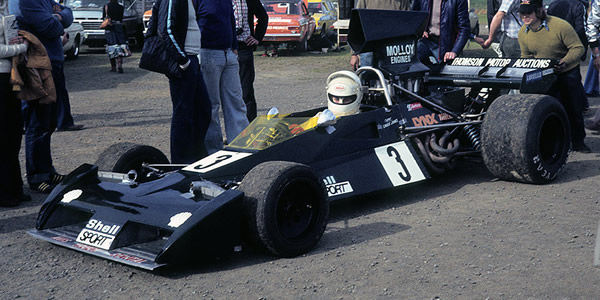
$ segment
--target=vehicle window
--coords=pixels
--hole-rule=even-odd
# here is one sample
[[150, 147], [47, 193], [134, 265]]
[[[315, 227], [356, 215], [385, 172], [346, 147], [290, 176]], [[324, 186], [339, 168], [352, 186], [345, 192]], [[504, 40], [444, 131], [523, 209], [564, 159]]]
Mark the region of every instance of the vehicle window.
[[304, 3], [303, 1], [302, 3], [302, 13], [303, 15], [307, 15], [308, 13], [308, 9], [307, 9], [305, 4]]
[[321, 3], [308, 3], [308, 11], [311, 13], [323, 13], [323, 7]]
[[297, 14], [299, 13], [298, 9], [297, 4], [288, 2], [273, 2], [269, 3], [264, 3], [265, 10], [266, 10], [268, 14]]
[[105, 0], [65, 0], [63, 5], [73, 8], [95, 8], [102, 7], [109, 2]]

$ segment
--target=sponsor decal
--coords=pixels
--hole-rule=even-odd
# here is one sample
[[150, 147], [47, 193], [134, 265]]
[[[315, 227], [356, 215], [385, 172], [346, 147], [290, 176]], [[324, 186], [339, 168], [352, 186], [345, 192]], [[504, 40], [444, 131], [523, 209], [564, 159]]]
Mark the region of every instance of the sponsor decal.
[[440, 113], [442, 114], [438, 114], [437, 116], [440, 121], [443, 121], [452, 119], [452, 116], [448, 115], [450, 114], [444, 113]]
[[395, 118], [393, 120], [391, 117], [384, 119], [384, 124], [379, 124], [377, 125], [378, 129], [384, 129], [391, 126], [395, 124], [399, 124], [399, 120]]
[[492, 67], [497, 67], [530, 68], [534, 68], [543, 69], [551, 67], [552, 59], [521, 58], [517, 59], [497, 58], [479, 58], [461, 57], [457, 57], [452, 61], [450, 65], [455, 66], [468, 66], [481, 67], [485, 66]]
[[485, 66], [494, 67], [504, 67], [510, 64], [511, 60], [512, 59], [504, 58], [491, 58], [486, 61]]
[[76, 244], [73, 244], [73, 247], [87, 251], [92, 252], [96, 252], [98, 249], [95, 247], [84, 245], [78, 243], [74, 243]]
[[540, 71], [536, 71], [532, 72], [525, 74], [525, 81], [526, 83], [530, 83], [541, 80], [542, 78], [542, 72]]
[[554, 72], [554, 70], [552, 69], [545, 69], [547, 70], [543, 70], [542, 73], [543, 76], [550, 75], [548, 74], [553, 74]]
[[416, 161], [405, 142], [403, 141], [376, 148], [375, 151], [376, 155], [385, 171], [393, 186], [397, 186], [419, 181], [424, 180], [425, 176]]
[[169, 221], [168, 226], [176, 228], [183, 224], [191, 215], [192, 217], [192, 213], [188, 212], [183, 212], [175, 215], [170, 218], [170, 223]]
[[82, 190], [76, 189], [78, 190], [74, 190], [70, 191], [63, 195], [63, 197], [60, 202], [66, 203], [70, 203], [70, 202], [79, 198], [82, 194]]
[[326, 186], [327, 194], [328, 192], [328, 197], [331, 197], [340, 195], [353, 192], [354, 191], [349, 181], [341, 182], [338, 183], [334, 177], [335, 176], [328, 176], [323, 179], [323, 180]]
[[418, 127], [422, 126], [431, 125], [439, 123], [437, 119], [436, 120], [435, 115], [433, 112], [432, 114], [428, 114], [416, 117], [413, 117], [412, 120], [413, 124]]
[[549, 59], [517, 59], [513, 65], [513, 67], [522, 68], [546, 68], [550, 67], [550, 64], [551, 60]]
[[268, 29], [275, 30], [287, 30], [288, 28], [288, 26], [268, 26]]
[[114, 224], [104, 224], [102, 221], [94, 219], [90, 219], [83, 230], [79, 234], [76, 240], [81, 243], [92, 246], [100, 248], [105, 250], [109, 250], [112, 243], [121, 226]]
[[182, 169], [188, 171], [199, 173], [205, 173], [226, 165], [238, 160], [246, 157], [251, 155], [251, 153], [235, 152], [231, 151], [221, 150], [190, 165]]
[[485, 58], [477, 58], [461, 57], [457, 57], [452, 61], [451, 65], [456, 66], [454, 65], [461, 66], [483, 66], [484, 62], [485, 62]]
[[138, 263], [142, 263], [148, 261], [145, 259], [134, 256], [129, 255], [122, 253], [117, 253], [119, 252], [115, 253], [111, 253], [110, 256], [114, 258], [120, 259], [131, 262]]
[[52, 237], [53, 240], [60, 242], [67, 243], [72, 241], [72, 239], [64, 237], [58, 236]]
[[416, 103], [407, 104], [407, 110], [410, 111], [415, 111], [423, 108], [421, 103], [420, 102], [416, 102]]
[[413, 61], [413, 57], [415, 57], [415, 43], [412, 41], [403, 43], [387, 45], [386, 44], [384, 52], [387, 58], [389, 64], [400, 64], [409, 63]]

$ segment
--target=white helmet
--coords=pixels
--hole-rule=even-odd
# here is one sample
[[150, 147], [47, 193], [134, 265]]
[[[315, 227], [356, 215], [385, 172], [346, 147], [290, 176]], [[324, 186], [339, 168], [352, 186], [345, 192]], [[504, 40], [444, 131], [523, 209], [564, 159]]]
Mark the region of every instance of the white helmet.
[[360, 78], [354, 73], [350, 71], [339, 71], [331, 74], [327, 79], [327, 87], [328, 109], [332, 111], [337, 117], [346, 116], [358, 113], [362, 97], [361, 85]]

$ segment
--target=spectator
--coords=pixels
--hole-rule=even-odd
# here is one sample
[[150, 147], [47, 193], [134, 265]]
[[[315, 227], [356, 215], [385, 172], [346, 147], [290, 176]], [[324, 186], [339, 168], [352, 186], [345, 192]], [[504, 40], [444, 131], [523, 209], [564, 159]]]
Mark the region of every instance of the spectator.
[[[236, 30], [238, 45], [239, 76], [241, 81], [242, 95], [243, 100], [246, 106], [246, 114], [249, 122], [256, 118], [257, 114], [257, 105], [255, 97], [253, 84], [255, 77], [255, 72], [253, 54], [257, 46], [262, 40], [266, 32], [269, 18], [264, 8], [259, 0], [234, 0], [232, 1], [236, 23]], [[257, 19], [256, 30], [254, 24], [255, 16]]]
[[63, 180], [64, 176], [57, 173], [52, 163], [51, 146], [51, 136], [56, 128], [58, 122], [65, 122], [66, 113], [61, 120], [59, 115], [70, 110], [68, 100], [63, 69], [64, 54], [62, 41], [65, 28], [71, 25], [73, 18], [70, 8], [60, 5], [52, 0], [19, 0], [19, 6], [20, 13], [17, 17], [20, 28], [33, 34], [40, 40], [46, 49], [52, 68], [52, 76], [54, 81], [57, 99], [55, 103], [42, 103], [38, 100], [28, 101], [24, 107], [25, 125], [26, 165], [27, 179], [31, 190], [48, 193], [59, 183]]
[[[371, 9], [394, 10], [409, 10], [411, 5], [410, 0], [358, 0], [355, 8], [362, 9]], [[354, 53], [352, 54], [350, 63], [353, 69], [355, 70], [362, 66], [373, 66], [373, 52], [367, 52], [365, 53], [359, 53], [361, 54]]]
[[[594, 64], [595, 57], [591, 55], [584, 83], [584, 89], [587, 96], [596, 97], [600, 96], [599, 73]], [[589, 30], [595, 30], [597, 35], [593, 38], [596, 42], [598, 39], [598, 29], [593, 29], [599, 25], [590, 24], [591, 17], [588, 17], [586, 21], [586, 35], [590, 43], [592, 38], [588, 33]], [[590, 9], [588, 9], [588, 16], [592, 16], [592, 8], [594, 5], [595, 0], [592, 0]], [[600, 23], [599, 15], [594, 17], [596, 23]], [[589, 48], [592, 48], [591, 44]]]
[[[502, 1], [500, 0], [487, 0], [487, 10], [488, 32], [490, 28], [491, 29], [490, 25], [491, 25], [493, 18], [498, 11], [501, 5]], [[493, 40], [490, 45], [492, 49], [498, 56], [498, 57], [502, 57], [502, 53], [500, 50], [500, 38], [502, 34], [502, 32], [500, 32], [495, 35]]]
[[[200, 68], [198, 56], [201, 46], [201, 32], [198, 23], [197, 8], [192, 0], [157, 0], [152, 9], [152, 17], [148, 27], [146, 43], [156, 42], [161, 44], [165, 43], [169, 55], [159, 55], [159, 57], [174, 61], [174, 68], [178, 70], [177, 65], [181, 70], [181, 78], [177, 78], [175, 75], [169, 76], [169, 82], [171, 98], [173, 109], [170, 138], [171, 162], [177, 164], [189, 164], [206, 156], [205, 138], [211, 115], [211, 109], [206, 86]], [[144, 46], [154, 50], [158, 45], [149, 44]]]
[[[10, 81], [10, 74], [12, 66], [12, 57], [26, 52], [28, 43], [19, 37], [14, 37], [10, 41], [8, 45], [5, 43], [4, 28], [3, 22], [0, 22], [0, 94], [3, 98], [0, 102], [0, 121], [1, 127], [4, 132], [3, 144], [0, 148], [0, 207], [13, 207], [18, 205], [22, 201], [30, 200], [30, 196], [23, 194], [23, 183], [21, 175], [21, 170], [19, 162], [19, 153], [21, 146], [23, 123], [21, 111], [21, 105], [12, 89]], [[0, 19], [4, 16], [8, 15], [8, 0], [0, 0]]]
[[500, 44], [500, 50], [502, 53], [502, 57], [513, 58], [519, 58], [521, 53], [519, 47], [518, 34], [521, 27], [522, 23], [518, 16], [519, 12], [519, 0], [503, 0], [498, 12], [494, 16], [489, 26], [489, 34], [488, 38], [481, 46], [485, 49], [489, 47], [495, 39], [497, 34], [501, 35], [499, 40]]
[[[28, 20], [27, 23], [20, 21], [24, 18], [23, 15], [32, 16], [38, 15], [41, 11], [35, 12], [30, 9], [26, 13], [21, 13], [20, 4], [19, 0], [9, 0], [9, 6], [11, 10], [11, 14], [17, 15], [20, 23], [26, 31], [30, 31], [39, 38], [45, 46], [52, 44], [52, 47], [60, 48], [60, 55], [58, 50], [53, 50], [52, 56], [48, 53], [53, 65], [53, 76], [56, 84], [57, 96], [56, 102], [57, 110], [55, 114], [57, 119], [56, 127], [56, 131], [75, 131], [83, 129], [84, 126], [80, 124], [75, 125], [74, 120], [71, 113], [71, 109], [68, 92], [65, 83], [63, 67], [64, 58], [62, 46], [68, 41], [68, 37], [67, 32], [63, 33], [59, 43], [46, 41], [44, 37], [40, 38], [40, 36], [29, 29], [36, 20]], [[52, 15], [56, 18], [62, 18], [62, 13], [59, 11], [65, 8], [52, 0], [43, 0], [34, 5], [41, 7], [48, 1], [54, 4]], [[65, 14], [69, 15], [69, 25], [63, 27], [66, 28], [72, 23], [72, 13], [70, 8], [66, 8]], [[46, 33], [54, 28], [43, 28], [38, 25], [36, 28]], [[58, 20], [60, 26], [65, 21]], [[41, 23], [45, 24], [50, 20], [48, 19]], [[28, 3], [37, 2], [28, 0]]]
[[201, 64], [201, 69], [207, 85], [212, 107], [212, 115], [206, 138], [206, 145], [209, 155], [223, 148], [223, 137], [219, 117], [219, 109], [222, 108], [225, 125], [226, 138], [231, 142], [249, 123], [246, 114], [246, 107], [242, 98], [242, 91], [239, 73], [239, 65], [237, 57], [237, 37], [232, 2], [226, 1], [198, 0], [199, 6], [198, 12], [200, 29], [202, 33]]
[[[550, 4], [547, 10], [547, 14], [551, 16], [555, 16], [564, 20], [571, 24], [580, 39], [580, 40], [584, 47], [584, 50], [587, 50], [588, 42], [585, 31], [587, 14], [586, 13], [587, 2], [580, 0], [557, 0]], [[585, 52], [581, 59], [582, 61], [585, 60]]]
[[[588, 2], [583, 0], [558, 0], [551, 3], [547, 10], [547, 15], [555, 16], [564, 20], [572, 25], [580, 40], [584, 48], [584, 54], [580, 57], [583, 62], [587, 54], [588, 40], [586, 36], [585, 27], [587, 15], [586, 13]], [[589, 108], [587, 96], [584, 99], [584, 110]]]
[[439, 0], [415, 0], [412, 9], [418, 11], [428, 11], [430, 16], [422, 37], [419, 41], [417, 46], [418, 56], [421, 61], [427, 63], [439, 63], [454, 59], [457, 55], [461, 53], [471, 34], [467, 0], [449, 0], [445, 1]]
[[[599, 40], [600, 28], [600, 6], [598, 1], [593, 1], [591, 5], [590, 13], [587, 21], [586, 32], [587, 36], [589, 40], [589, 45], [591, 50], [592, 62], [596, 77], [594, 80], [593, 84], [597, 89], [598, 85], [598, 72], [600, 69], [600, 44]], [[591, 130], [600, 131], [600, 109], [598, 109], [593, 117], [590, 121], [586, 122], [585, 127]], [[588, 70], [588, 75], [586, 78], [586, 83], [588, 82], [588, 78], [590, 74]]]
[[110, 0], [108, 4], [104, 6], [103, 15], [103, 20], [107, 16], [111, 19], [111, 24], [105, 30], [105, 37], [107, 44], [106, 51], [110, 60], [111, 66], [110, 72], [116, 72], [123, 73], [122, 62], [123, 64], [123, 57], [129, 56], [130, 51], [129, 50], [122, 23], [124, 11], [124, 7], [118, 3], [118, 0]]
[[557, 17], [547, 16], [542, 4], [542, 0], [521, 0], [519, 11], [524, 25], [519, 31], [518, 38], [521, 50], [521, 58], [549, 58], [560, 59], [555, 68], [558, 73], [558, 78], [551, 88], [549, 94], [559, 99], [563, 105], [567, 113], [571, 127], [571, 134], [572, 150], [590, 154], [590, 149], [584, 142], [585, 132], [582, 112], [584, 108], [583, 99], [585, 95], [581, 81], [579, 62], [580, 58], [584, 51], [583, 46], [573, 27], [563, 20]]

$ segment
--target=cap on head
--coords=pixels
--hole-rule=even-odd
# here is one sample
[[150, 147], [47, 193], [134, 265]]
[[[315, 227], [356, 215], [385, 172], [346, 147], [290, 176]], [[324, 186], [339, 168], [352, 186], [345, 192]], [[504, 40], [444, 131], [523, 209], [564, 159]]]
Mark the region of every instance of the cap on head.
[[542, 0], [520, 0], [520, 4], [519, 11], [520, 13], [529, 14], [533, 12], [538, 8], [541, 8], [543, 3], [542, 4]]
[[358, 112], [362, 98], [362, 94], [360, 78], [355, 73], [348, 71], [339, 71], [331, 74], [327, 79], [327, 87], [328, 109], [332, 111], [337, 116], [345, 116], [354, 114]]

